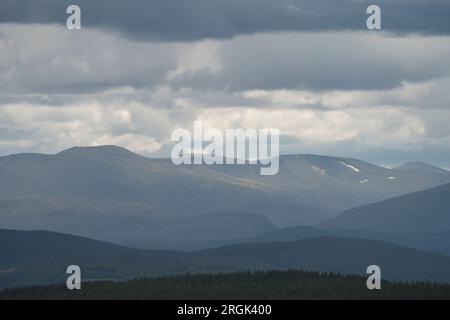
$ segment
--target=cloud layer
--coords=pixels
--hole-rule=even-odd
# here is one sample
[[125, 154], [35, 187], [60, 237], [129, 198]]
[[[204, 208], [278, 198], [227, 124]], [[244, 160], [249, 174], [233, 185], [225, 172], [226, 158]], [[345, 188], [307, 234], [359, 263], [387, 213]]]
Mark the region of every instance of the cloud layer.
[[191, 128], [194, 120], [202, 120], [208, 126], [224, 129], [276, 127], [282, 132], [282, 152], [340, 154], [390, 164], [406, 160], [424, 160], [450, 167], [450, 91], [450, 39], [447, 1], [433, 1], [433, 6], [419, 1], [382, 1], [384, 28], [393, 32], [370, 32], [365, 29], [365, 1], [302, 1], [176, 1], [136, 1], [132, 3], [120, 1], [81, 1], [84, 29], [71, 32], [64, 27], [66, 1], [3, 1], [0, 7], [0, 155], [18, 152], [56, 152], [74, 145], [117, 144], [147, 155], [168, 155], [171, 131], [180, 127]]
[[[360, 31], [366, 29], [367, 7], [372, 4], [380, 4], [383, 14], [383, 28], [390, 32], [409, 33], [418, 32], [428, 34], [450, 34], [450, 3], [445, 0], [379, 0], [375, 2], [367, 0], [231, 0], [224, 1], [216, 0], [127, 0], [79, 0], [75, 2], [82, 8], [83, 25], [87, 27], [97, 27], [111, 29], [134, 38], [170, 41], [192, 41], [207, 38], [229, 38], [237, 35], [267, 32], [302, 31]], [[66, 16], [66, 8], [74, 1], [64, 0], [21, 0], [2, 0], [0, 14], [0, 22], [33, 23], [48, 23], [65, 24]]]

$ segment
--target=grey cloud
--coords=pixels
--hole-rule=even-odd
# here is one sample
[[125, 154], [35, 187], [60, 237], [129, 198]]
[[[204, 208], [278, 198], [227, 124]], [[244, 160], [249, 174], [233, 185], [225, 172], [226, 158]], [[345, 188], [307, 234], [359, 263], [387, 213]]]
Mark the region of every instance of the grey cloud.
[[189, 70], [173, 79], [172, 84], [179, 87], [187, 87], [236, 91], [257, 89], [268, 90], [275, 89], [346, 90], [383, 90], [400, 86], [404, 82], [416, 83], [450, 76], [450, 42], [448, 37], [393, 37], [370, 35], [359, 33], [321, 33], [319, 37], [316, 33], [284, 33], [282, 34], [263, 34], [239, 37], [232, 40], [223, 42], [220, 52], [223, 68], [219, 71], [204, 68], [199, 70]]
[[[405, 82], [418, 83], [438, 78], [450, 77], [450, 37], [439, 36], [427, 37], [418, 36], [396, 37], [381, 33], [348, 32], [318, 33], [268, 33], [237, 37], [225, 40], [184, 43], [134, 41], [120, 37], [116, 34], [95, 30], [89, 30], [79, 33], [55, 26], [0, 24], [0, 90], [1, 100], [13, 99], [14, 94], [69, 94], [93, 93], [127, 87], [135, 89], [163, 86], [172, 86], [174, 90], [186, 88], [207, 92], [211, 90], [210, 98], [217, 100], [217, 96], [226, 91], [237, 92], [257, 89], [268, 90], [277, 89], [340, 90], [384, 90], [400, 86]], [[228, 100], [224, 103], [232, 104], [233, 96], [223, 95]], [[22, 96], [17, 99], [29, 99]]]
[[[176, 91], [179, 99], [194, 100], [202, 106], [255, 106], [264, 107], [264, 102], [253, 99], [244, 99], [239, 93], [248, 90], [300, 89], [313, 91], [334, 90], [385, 90], [400, 87], [406, 82], [414, 84], [423, 83], [436, 79], [450, 78], [450, 37], [425, 37], [419, 36], [395, 37], [384, 34], [372, 34], [352, 32], [312, 33], [272, 33], [238, 37], [226, 40], [197, 42], [189, 44], [133, 41], [119, 37], [115, 34], [92, 30], [81, 33], [72, 33], [62, 27], [32, 25], [28, 26], [7, 24], [0, 27], [0, 103], [39, 103], [47, 105], [70, 104], [76, 96], [90, 98], [95, 94], [110, 91], [110, 96], [118, 100], [132, 94], [134, 99], [144, 103], [148, 102], [168, 108], [173, 107], [172, 95]], [[430, 95], [406, 97], [395, 93], [377, 98], [379, 104], [405, 105], [405, 100], [410, 106], [426, 105]], [[442, 81], [429, 88], [439, 96], [446, 97], [448, 81]], [[293, 101], [291, 107], [313, 108], [320, 105], [316, 102], [299, 104]], [[156, 99], [147, 88], [162, 88]], [[448, 105], [448, 98], [441, 99], [440, 107]]]
[[97, 92], [118, 87], [130, 87], [139, 88], [159, 85], [167, 76], [167, 72], [177, 66], [175, 52], [169, 44], [128, 41], [113, 34], [93, 30], [81, 33], [72, 33], [61, 27], [49, 26], [27, 26], [11, 24], [0, 25], [0, 93], [5, 95], [22, 94], [46, 93], [51, 94]]
[[0, 22], [35, 23], [51, 23], [64, 24], [66, 17], [65, 10], [68, 5], [75, 3], [82, 7], [82, 22], [85, 27], [110, 28], [136, 38], [166, 40], [196, 40], [206, 38], [227, 38], [242, 34], [278, 31], [326, 31], [349, 30], [365, 30], [366, 9], [369, 4], [378, 4], [382, 7], [383, 27], [386, 31], [406, 33], [416, 32], [430, 34], [450, 34], [450, 3], [446, 0], [380, 0], [376, 1], [362, 0], [227, 0], [94, 0], [22, 0], [2, 0], [0, 7]]

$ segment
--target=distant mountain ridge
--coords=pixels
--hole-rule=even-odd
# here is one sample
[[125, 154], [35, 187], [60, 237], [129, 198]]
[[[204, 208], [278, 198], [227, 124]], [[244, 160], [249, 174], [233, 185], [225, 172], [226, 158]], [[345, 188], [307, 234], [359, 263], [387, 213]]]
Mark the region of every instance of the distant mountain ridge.
[[[288, 155], [280, 157], [280, 172], [274, 176], [260, 176], [258, 165], [187, 165], [175, 166], [170, 159], [150, 159], [116, 146], [101, 146], [97, 147], [74, 147], [54, 155], [32, 154], [18, 154], [0, 158], [0, 227], [27, 230], [40, 229], [75, 234], [106, 241], [145, 248], [178, 249], [189, 249], [208, 240], [222, 240], [253, 237], [270, 231], [275, 227], [283, 227], [295, 225], [315, 225], [330, 219], [347, 209], [440, 185], [450, 182], [450, 175], [433, 171], [387, 169], [358, 160], [346, 158], [309, 155]], [[206, 219], [200, 228], [189, 221], [199, 221], [198, 217], [209, 215], [217, 217], [220, 212], [223, 218]], [[221, 239], [206, 239], [206, 235], [213, 237], [215, 232]], [[185, 234], [187, 238], [181, 239], [181, 234]]]
[[210, 247], [217, 247], [234, 244], [244, 243], [267, 242], [286, 242], [295, 241], [315, 237], [339, 237], [361, 239], [382, 241], [400, 245], [420, 250], [428, 251], [450, 256], [450, 231], [440, 232], [423, 232], [395, 234], [363, 229], [322, 229], [317, 227], [301, 226], [294, 226], [292, 227], [280, 228], [252, 238], [238, 239], [227, 241], [217, 241], [204, 244], [203, 248]]
[[396, 168], [396, 169], [401, 170], [421, 170], [426, 171], [443, 173], [450, 174], [448, 170], [432, 165], [419, 161], [415, 161], [411, 162], [408, 162]]
[[328, 229], [359, 229], [370, 230], [393, 233], [424, 232], [443, 232], [450, 231], [450, 184], [446, 184], [438, 187], [405, 195], [379, 202], [355, 208], [347, 211], [329, 221], [322, 223], [320, 227]]

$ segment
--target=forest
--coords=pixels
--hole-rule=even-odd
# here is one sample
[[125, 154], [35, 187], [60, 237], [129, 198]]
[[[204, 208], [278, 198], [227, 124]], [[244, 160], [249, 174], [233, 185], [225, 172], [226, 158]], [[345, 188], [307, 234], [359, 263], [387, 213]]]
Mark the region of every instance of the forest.
[[195, 300], [200, 299], [217, 300], [224, 299], [259, 300], [274, 300], [325, 299], [330, 300], [351, 299], [363, 299], [367, 300], [378, 299], [436, 299], [445, 300], [450, 299], [450, 285], [426, 282], [393, 282], [383, 281], [381, 290], [367, 290], [365, 277], [326, 273], [295, 271], [263, 271], [257, 272], [225, 273], [218, 274], [186, 275], [168, 277], [135, 279], [127, 281], [96, 281], [83, 283], [81, 290], [68, 290], [65, 284], [9, 289], [0, 292], [0, 300], [15, 299], [33, 300], [37, 299], [46, 300], [50, 299], [63, 300], [88, 300], [95, 299], [118, 300], [126, 299], [155, 300], [165, 299], [172, 300]]

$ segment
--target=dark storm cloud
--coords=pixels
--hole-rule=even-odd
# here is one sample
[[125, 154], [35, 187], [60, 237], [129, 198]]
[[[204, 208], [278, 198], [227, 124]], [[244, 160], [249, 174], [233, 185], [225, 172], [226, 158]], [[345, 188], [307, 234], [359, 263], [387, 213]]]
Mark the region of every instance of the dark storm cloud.
[[277, 31], [325, 31], [348, 30], [365, 30], [366, 9], [369, 4], [379, 4], [382, 9], [382, 25], [385, 30], [404, 33], [415, 32], [430, 34], [450, 34], [450, 2], [446, 0], [388, 0], [384, 1], [348, 0], [221, 0], [95, 0], [22, 0], [2, 0], [0, 4], [0, 22], [33, 23], [50, 23], [65, 24], [67, 5], [78, 4], [82, 9], [82, 26], [89, 26], [110, 28], [137, 38], [167, 40], [196, 40], [204, 38], [226, 38], [241, 34]]

